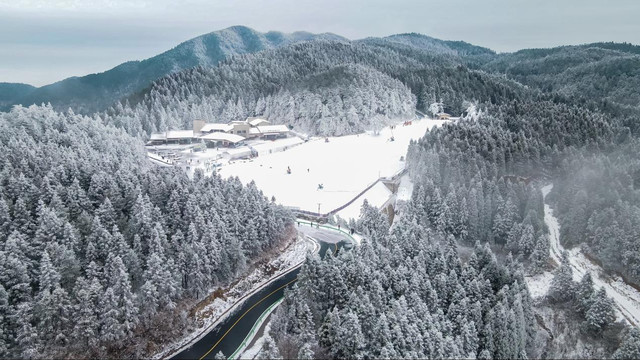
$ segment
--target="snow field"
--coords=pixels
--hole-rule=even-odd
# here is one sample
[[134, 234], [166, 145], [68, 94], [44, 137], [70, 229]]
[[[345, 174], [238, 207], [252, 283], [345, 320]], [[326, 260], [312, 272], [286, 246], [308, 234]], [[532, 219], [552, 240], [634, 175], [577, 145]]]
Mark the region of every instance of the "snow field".
[[[326, 213], [348, 202], [380, 177], [390, 176], [404, 168], [404, 161], [399, 160], [406, 155], [409, 142], [423, 136], [428, 129], [442, 125], [446, 120], [421, 119], [413, 121], [412, 125], [404, 126], [400, 124], [393, 129], [386, 127], [377, 135], [370, 133], [328, 138], [330, 142], [325, 142], [324, 138], [315, 138], [282, 152], [263, 155], [250, 160], [233, 162], [220, 167], [219, 172], [223, 177], [238, 176], [243, 183], [248, 183], [253, 180], [267, 197], [275, 196], [277, 203], [309, 211]], [[325, 187], [321, 190], [317, 189], [319, 184]], [[287, 174], [287, 168], [291, 168], [291, 174]], [[396, 141], [389, 141], [392, 135]]]
[[351, 204], [337, 213], [337, 215], [346, 220], [352, 219], [359, 219], [361, 208], [366, 199], [370, 205], [379, 208], [381, 208], [393, 194], [384, 183], [378, 182], [370, 189]]

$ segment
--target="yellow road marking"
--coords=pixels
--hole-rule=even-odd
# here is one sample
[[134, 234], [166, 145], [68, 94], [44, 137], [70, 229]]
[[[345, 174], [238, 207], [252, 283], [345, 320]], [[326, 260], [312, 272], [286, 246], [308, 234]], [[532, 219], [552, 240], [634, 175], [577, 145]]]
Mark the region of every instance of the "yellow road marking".
[[260, 303], [278, 291], [296, 281], [297, 281], [297, 278], [293, 280], [275, 290], [261, 299], [252, 306], [239, 317], [236, 321], [210, 349], [201, 357], [198, 359], [200, 360], [204, 359], [207, 355], [209, 355], [214, 349], [226, 336], [244, 316]]

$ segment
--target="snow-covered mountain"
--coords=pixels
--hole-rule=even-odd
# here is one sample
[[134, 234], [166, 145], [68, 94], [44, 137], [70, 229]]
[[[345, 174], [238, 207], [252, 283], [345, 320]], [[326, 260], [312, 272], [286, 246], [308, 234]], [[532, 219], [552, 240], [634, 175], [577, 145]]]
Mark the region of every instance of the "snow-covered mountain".
[[243, 26], [235, 26], [229, 28], [209, 33], [184, 42], [172, 49], [153, 57], [140, 61], [129, 61], [104, 72], [80, 77], [71, 77], [55, 83], [37, 88], [24, 88], [22, 92], [10, 91], [3, 91], [4, 86], [0, 85], [0, 109], [15, 104], [29, 105], [50, 102], [55, 108], [64, 110], [71, 106], [76, 112], [90, 112], [101, 109], [120, 99], [143, 89], [159, 78], [171, 73], [198, 66], [212, 66], [232, 55], [250, 53], [304, 41], [312, 41], [318, 39], [344, 41], [347, 40], [334, 34], [313, 34], [305, 32], [296, 32], [289, 34], [274, 31], [262, 33]]

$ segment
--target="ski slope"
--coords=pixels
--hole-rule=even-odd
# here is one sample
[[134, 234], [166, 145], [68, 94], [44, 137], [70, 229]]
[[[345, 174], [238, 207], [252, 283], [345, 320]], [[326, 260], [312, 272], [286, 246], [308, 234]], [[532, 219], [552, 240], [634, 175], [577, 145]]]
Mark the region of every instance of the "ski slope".
[[336, 215], [343, 219], [359, 219], [361, 209], [365, 199], [370, 205], [381, 209], [383, 206], [393, 195], [384, 183], [379, 182], [373, 186], [373, 187], [351, 204], [337, 213]]
[[[627, 284], [621, 279], [617, 277], [613, 278], [605, 273], [602, 268], [587, 259], [580, 248], [575, 248], [568, 251], [569, 259], [571, 265], [573, 269], [574, 280], [580, 281], [586, 272], [591, 272], [593, 278], [595, 289], [603, 287], [609, 296], [614, 300], [618, 313], [631, 324], [636, 326], [640, 326], [640, 292]], [[559, 241], [560, 231], [560, 226], [558, 220], [553, 214], [553, 209], [545, 202], [544, 207], [545, 214], [544, 219], [550, 231], [550, 255], [559, 265], [561, 262], [562, 254], [565, 250]], [[543, 197], [545, 198], [553, 188], [553, 183], [542, 188]]]
[[[370, 133], [337, 137], [330, 137], [327, 143], [324, 138], [312, 138], [307, 142], [280, 152], [261, 155], [254, 159], [233, 161], [222, 165], [218, 171], [223, 178], [236, 176], [244, 183], [255, 182], [267, 197], [275, 196], [277, 203], [309, 211], [326, 213], [345, 204], [374, 182], [380, 177], [391, 176], [404, 168], [404, 162], [399, 159], [405, 156], [410, 140], [416, 140], [424, 135], [427, 130], [433, 127], [442, 125], [446, 120], [421, 119], [412, 121], [412, 125], [405, 126], [399, 124], [393, 129], [386, 127], [377, 135]], [[352, 216], [355, 211], [347, 211], [344, 216]], [[291, 174], [287, 174], [287, 168], [291, 168]], [[319, 184], [323, 184], [323, 189], [318, 189]], [[393, 135], [395, 141], [389, 141]]]

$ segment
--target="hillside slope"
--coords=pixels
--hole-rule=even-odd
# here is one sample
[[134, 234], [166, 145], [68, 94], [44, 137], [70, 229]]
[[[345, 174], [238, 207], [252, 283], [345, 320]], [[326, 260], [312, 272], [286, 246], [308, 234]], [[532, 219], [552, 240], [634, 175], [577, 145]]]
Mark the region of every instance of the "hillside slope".
[[172, 73], [198, 66], [212, 66], [231, 55], [250, 53], [298, 42], [320, 39], [335, 40], [346, 40], [336, 35], [330, 34], [314, 34], [303, 32], [288, 34], [277, 32], [261, 33], [243, 26], [236, 26], [203, 35], [184, 42], [172, 49], [143, 61], [129, 61], [105, 72], [78, 77], [73, 77], [41, 87], [17, 97], [3, 97], [0, 93], [0, 107], [7, 109], [10, 105], [19, 103], [25, 106], [35, 104], [50, 102], [55, 109], [64, 110], [70, 106], [77, 112], [88, 113], [103, 109], [120, 99], [147, 87], [155, 80]]
[[127, 99], [129, 104], [119, 104], [105, 113], [105, 121], [126, 128], [130, 134], [139, 135], [167, 129], [188, 128], [194, 119], [204, 119], [210, 122], [224, 122], [241, 119], [248, 116], [263, 116], [275, 122], [294, 126], [297, 130], [326, 136], [351, 134], [376, 127], [387, 120], [413, 116], [415, 108], [425, 112], [432, 103], [442, 100], [444, 110], [454, 114], [461, 114], [466, 108], [466, 101], [483, 101], [494, 102], [529, 96], [531, 92], [514, 82], [466, 68], [456, 56], [444, 55], [385, 40], [379, 39], [365, 42], [319, 41], [302, 43], [229, 58], [215, 67], [200, 67], [169, 75], [155, 82], [151, 87]]
[[627, 44], [605, 43], [595, 43], [577, 46], [565, 46], [547, 49], [528, 49], [508, 54], [500, 54], [491, 58], [479, 68], [485, 71], [503, 74], [510, 78], [529, 86], [534, 86], [549, 92], [555, 92], [571, 98], [590, 99], [599, 101], [605, 100], [626, 105], [636, 106], [640, 101], [637, 90], [640, 86], [640, 47]]
[[28, 84], [0, 82], [0, 108], [11, 105], [19, 98], [28, 94], [36, 89], [36, 88]]

